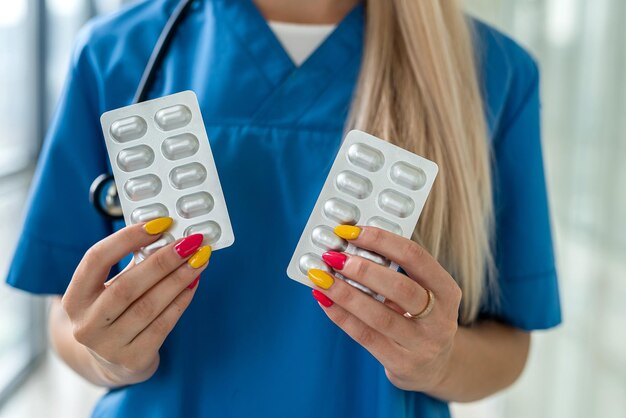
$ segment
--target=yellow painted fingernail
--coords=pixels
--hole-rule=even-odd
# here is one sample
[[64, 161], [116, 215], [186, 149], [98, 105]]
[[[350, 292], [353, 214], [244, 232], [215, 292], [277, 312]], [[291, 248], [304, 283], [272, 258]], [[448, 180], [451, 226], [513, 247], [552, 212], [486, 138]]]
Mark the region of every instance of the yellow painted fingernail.
[[152, 235], [156, 235], [161, 233], [168, 229], [171, 225], [174, 220], [170, 217], [162, 217], [150, 221], [144, 224], [144, 229], [148, 234]]
[[192, 267], [197, 269], [201, 267], [207, 263], [210, 258], [212, 251], [211, 246], [203, 246], [198, 249], [192, 257], [188, 260], [188, 264]]
[[349, 225], [340, 225], [334, 228], [334, 233], [338, 236], [345, 239], [350, 240], [358, 238], [361, 231], [360, 227]]
[[313, 283], [321, 288], [326, 289], [330, 288], [334, 283], [333, 277], [326, 272], [322, 270], [318, 269], [309, 269], [308, 272], [308, 277]]

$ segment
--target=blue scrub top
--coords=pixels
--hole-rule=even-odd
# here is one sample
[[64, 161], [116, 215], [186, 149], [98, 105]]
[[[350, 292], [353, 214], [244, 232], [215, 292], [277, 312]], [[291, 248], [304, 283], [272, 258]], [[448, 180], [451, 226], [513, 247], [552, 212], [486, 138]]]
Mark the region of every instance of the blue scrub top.
[[[95, 407], [94, 417], [348, 417], [449, 417], [448, 405], [423, 394], [396, 389], [386, 378], [382, 365], [326, 318], [306, 287], [286, 278], [285, 269], [338, 149], [360, 65], [363, 34], [363, 6], [356, 7], [303, 65], [296, 68], [250, 0], [198, 1], [180, 27], [149, 96], [156, 97], [190, 89], [197, 93], [236, 235], [235, 245], [215, 253], [192, 303], [162, 347], [160, 369], [147, 382], [110, 391]], [[79, 36], [66, 86], [47, 137], [34, 182], [25, 226], [7, 279], [10, 285], [37, 294], [62, 294], [85, 250], [123, 224], [110, 225], [97, 214], [87, 199], [92, 179], [109, 169], [98, 117], [103, 112], [129, 104], [159, 33], [176, 1], [150, 0], [133, 5], [116, 14], [91, 21]], [[493, 153], [497, 230], [496, 249], [500, 291], [498, 309], [484, 309], [483, 314], [525, 330], [549, 328], [561, 321], [540, 144], [538, 70], [532, 58], [511, 40], [484, 24], [474, 21], [477, 50], [481, 59], [481, 75]]]

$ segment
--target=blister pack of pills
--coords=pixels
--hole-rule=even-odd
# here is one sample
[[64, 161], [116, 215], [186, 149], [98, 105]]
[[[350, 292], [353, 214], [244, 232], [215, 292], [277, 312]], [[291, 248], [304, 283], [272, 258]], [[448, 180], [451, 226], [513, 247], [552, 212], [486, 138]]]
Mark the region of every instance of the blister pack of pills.
[[135, 255], [139, 262], [161, 247], [179, 238], [197, 233], [205, 234], [203, 245], [210, 245], [214, 251], [233, 245], [234, 236], [220, 182], [196, 96], [191, 90], [109, 111], [101, 115], [101, 123], [124, 217], [127, 225], [148, 221], [159, 217], [170, 216], [175, 221], [158, 241], [144, 248]]
[[[332, 273], [321, 257], [324, 252], [331, 250], [357, 255], [396, 270], [398, 265], [373, 252], [359, 248], [334, 234], [334, 227], [341, 224], [375, 226], [410, 239], [438, 171], [438, 166], [433, 162], [366, 133], [354, 130], [349, 132], [339, 150], [322, 190], [301, 236], [286, 272], [290, 278], [308, 286], [313, 286], [307, 275], [308, 269], [319, 269]], [[362, 285], [335, 273], [336, 276], [380, 300], [384, 299]]]

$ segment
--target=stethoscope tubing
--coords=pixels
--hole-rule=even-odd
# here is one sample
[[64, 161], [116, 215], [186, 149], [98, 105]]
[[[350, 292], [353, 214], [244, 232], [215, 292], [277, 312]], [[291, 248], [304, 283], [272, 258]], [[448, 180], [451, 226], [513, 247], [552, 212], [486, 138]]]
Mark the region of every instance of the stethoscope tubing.
[[[195, 0], [181, 0], [172, 12], [161, 32], [153, 49], [136, 90], [131, 104], [139, 103], [146, 100], [151, 86], [154, 80], [155, 75], [170, 47], [174, 35], [187, 14], [188, 10]], [[103, 192], [108, 192], [117, 197], [116, 185], [113, 182], [113, 175], [108, 173], [103, 173], [92, 182], [89, 193], [89, 200], [99, 214], [110, 220], [119, 220], [124, 216], [113, 213], [108, 207], [103, 205]]]

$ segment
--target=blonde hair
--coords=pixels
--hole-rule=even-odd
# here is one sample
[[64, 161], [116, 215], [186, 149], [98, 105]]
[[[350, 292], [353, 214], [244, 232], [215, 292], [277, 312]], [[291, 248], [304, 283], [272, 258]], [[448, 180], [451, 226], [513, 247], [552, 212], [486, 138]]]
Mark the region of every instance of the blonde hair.
[[463, 293], [460, 315], [461, 323], [468, 324], [475, 320], [486, 291], [493, 288], [493, 260], [490, 240], [493, 228], [493, 209], [489, 143], [478, 80], [470, 27], [457, 0], [367, 0], [365, 50], [358, 84], [347, 126], [366, 131], [434, 161], [439, 165], [439, 173], [412, 239], [421, 244], [436, 258], [457, 281]]

